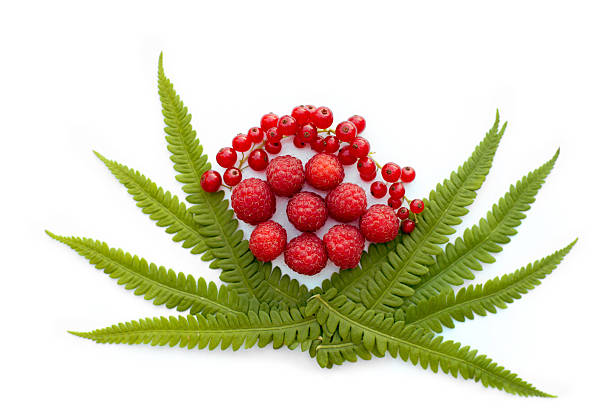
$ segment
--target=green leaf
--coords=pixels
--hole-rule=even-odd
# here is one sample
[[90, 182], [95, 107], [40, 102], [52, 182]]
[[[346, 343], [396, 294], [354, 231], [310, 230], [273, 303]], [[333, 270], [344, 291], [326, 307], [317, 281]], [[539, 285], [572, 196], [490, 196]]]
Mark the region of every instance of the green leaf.
[[451, 285], [462, 285], [464, 280], [470, 280], [474, 278], [473, 272], [482, 270], [481, 262], [486, 263], [493, 263], [496, 259], [490, 254], [500, 252], [503, 244], [510, 242], [510, 236], [517, 234], [515, 229], [526, 216], [525, 212], [530, 209], [535, 197], [554, 165], [559, 155], [558, 150], [552, 159], [517, 182], [510, 189], [488, 213], [486, 218], [481, 219], [479, 223], [468, 229], [452, 244], [448, 244], [444, 253], [438, 257], [436, 262], [423, 277], [420, 283], [413, 287], [415, 293], [407, 298], [404, 307], [420, 302], [430, 297], [452, 290]]
[[210, 168], [206, 155], [202, 155], [202, 148], [190, 123], [191, 116], [164, 73], [161, 54], [160, 56], [158, 74], [158, 87], [166, 129], [168, 146], [175, 169], [179, 173], [175, 178], [180, 182], [184, 183], [183, 190], [188, 194], [187, 201], [193, 204], [188, 210], [194, 214], [194, 220], [200, 227], [199, 231], [204, 237], [205, 242], [214, 258], [210, 268], [222, 268], [220, 279], [228, 284], [230, 289], [241, 295], [246, 295], [264, 301], [274, 300], [291, 305], [299, 305], [307, 294], [307, 289], [295, 280], [287, 280], [270, 269], [267, 277], [265, 273], [265, 266], [257, 261], [249, 250], [247, 241], [243, 239], [243, 232], [238, 229], [238, 224], [222, 191], [210, 194], [203, 191], [199, 183], [201, 175]]
[[484, 284], [472, 285], [466, 288], [462, 288], [456, 293], [452, 291], [431, 298], [407, 309], [405, 313], [405, 322], [426, 329], [441, 333], [443, 327], [454, 328], [453, 320], [464, 322], [466, 318], [474, 320], [474, 313], [484, 317], [489, 313], [496, 313], [498, 309], [506, 309], [508, 305], [540, 284], [542, 280], [556, 268], [573, 247], [577, 239], [568, 246], [542, 259], [529, 264], [509, 274], [488, 281]]
[[158, 226], [165, 227], [165, 231], [173, 236], [173, 241], [182, 243], [183, 248], [191, 249], [191, 254], [203, 254], [202, 259], [206, 261], [211, 259], [212, 255], [208, 252], [209, 248], [205, 242], [204, 237], [199, 233], [197, 224], [194, 222], [192, 214], [188, 212], [184, 203], [180, 202], [178, 197], [164, 190], [139, 172], [115, 161], [110, 160], [95, 151], [94, 154], [104, 163], [113, 174], [127, 189], [143, 212], [149, 216], [151, 220], [156, 221]]
[[338, 329], [339, 335], [346, 340], [350, 339], [354, 343], [364, 345], [365, 349], [371, 352], [388, 353], [393, 357], [399, 356], [404, 362], [409, 360], [415, 365], [419, 364], [425, 369], [429, 368], [436, 373], [439, 369], [457, 378], [459, 374], [464, 378], [480, 382], [486, 387], [490, 386], [514, 394], [526, 396], [552, 397], [550, 395], [540, 391], [511, 372], [495, 363], [485, 355], [480, 355], [469, 347], [452, 341], [443, 341], [443, 338], [421, 328], [398, 321], [384, 312], [368, 309], [351, 301], [345, 295], [337, 295], [335, 288], [322, 295], [315, 295], [306, 309], [306, 315], [315, 315], [320, 323], [326, 325], [330, 329]]
[[212, 350], [219, 346], [223, 350], [231, 347], [235, 351], [242, 347], [250, 348], [257, 344], [260, 348], [272, 343], [274, 348], [285, 346], [291, 346], [295, 343], [315, 338], [319, 335], [320, 329], [314, 317], [304, 317], [297, 308], [289, 310], [251, 311], [246, 314], [210, 314], [205, 316], [200, 314], [175, 317], [146, 318], [88, 332], [71, 332], [72, 334], [101, 343], [128, 344], [149, 344], [153, 346], [176, 346], [201, 349], [208, 348]]
[[156, 305], [165, 305], [170, 309], [175, 308], [180, 311], [188, 310], [192, 313], [243, 313], [249, 310], [258, 309], [259, 305], [256, 300], [240, 297], [223, 285], [218, 288], [214, 282], [207, 283], [204, 279], [200, 278], [196, 280], [192, 275], [188, 275], [158, 266], [134, 255], [125, 252], [120, 249], [110, 248], [106, 243], [85, 238], [59, 236], [47, 231], [49, 236], [67, 245], [87, 259], [98, 269], [102, 270], [128, 290], [132, 290], [135, 295], [142, 296], [147, 300], [151, 300]]
[[439, 245], [449, 241], [447, 237], [455, 232], [454, 225], [461, 223], [461, 217], [468, 213], [467, 207], [475, 200], [477, 190], [481, 187], [491, 167], [493, 159], [506, 126], [505, 124], [498, 132], [499, 114], [497, 114], [494, 125], [474, 151], [470, 158], [430, 193], [429, 200], [425, 200], [425, 210], [419, 216], [417, 227], [411, 235], [401, 235], [396, 244], [386, 256], [385, 260], [372, 274], [354, 281], [350, 291], [345, 292], [347, 296], [355, 295], [355, 289], [359, 289], [359, 301], [368, 308], [389, 311], [400, 306], [406, 297], [414, 293], [412, 286], [418, 283], [423, 275], [427, 273], [429, 266], [436, 262], [433, 256], [443, 253]]

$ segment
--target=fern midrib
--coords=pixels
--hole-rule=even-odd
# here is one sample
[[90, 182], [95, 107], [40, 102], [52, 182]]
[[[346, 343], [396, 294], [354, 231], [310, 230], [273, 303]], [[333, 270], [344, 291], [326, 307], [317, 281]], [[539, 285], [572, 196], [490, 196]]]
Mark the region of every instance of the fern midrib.
[[186, 335], [199, 334], [217, 335], [224, 334], [239, 333], [258, 332], [260, 333], [282, 331], [306, 325], [311, 325], [317, 320], [313, 317], [309, 317], [294, 323], [289, 324], [287, 323], [277, 326], [265, 327], [251, 327], [227, 329], [196, 330], [178, 329], [147, 329], [126, 331], [112, 332], [108, 333], [104, 332], [96, 334], [95, 332], [85, 333], [94, 337], [118, 337], [139, 334], [159, 333], [160, 334]]
[[[457, 191], [444, 209], [440, 217], [436, 220], [436, 224], [430, 223], [429, 229], [426, 236], [421, 240], [413, 250], [409, 258], [405, 259], [400, 268], [394, 271], [391, 281], [387, 282], [383, 290], [369, 308], [378, 308], [383, 298], [386, 297], [389, 291], [395, 284], [400, 274], [412, 261], [412, 260], [425, 243], [427, 238], [431, 235], [437, 225], [446, 215], [460, 195], [461, 190], [463, 190], [467, 182], [477, 169], [482, 161], [487, 155], [486, 150], [483, 150], [481, 154], [476, 161], [469, 173], [464, 179]], [[382, 310], [386, 310], [387, 308], [383, 306]]]
[[377, 330], [360, 323], [359, 324], [335, 309], [327, 302], [319, 296], [317, 296], [318, 300], [328, 308], [332, 312], [343, 319], [350, 324], [358, 324], [361, 328], [366, 329], [375, 335], [381, 335], [394, 342], [417, 348], [425, 352], [434, 354], [441, 358], [451, 359], [463, 364], [467, 364], [473, 367], [474, 369], [491, 376], [497, 377], [499, 379], [504, 383], [510, 384], [513, 389], [519, 387], [529, 391], [529, 393], [541, 393], [541, 391], [535, 390], [521, 384], [515, 384], [508, 379], [493, 372], [486, 370], [470, 361], [469, 361], [431, 349], [413, 343], [404, 339], [397, 338], [393, 336]]
[[[225, 245], [225, 249], [230, 249], [234, 264], [238, 269], [244, 281], [242, 283], [245, 288], [250, 292], [251, 296], [257, 299], [255, 291], [245, 275], [246, 274], [241, 264], [239, 264], [238, 257], [233, 246], [230, 245], [225, 232], [222, 227], [219, 231]], [[189, 147], [185, 141], [185, 135], [179, 120], [176, 116], [176, 112], [173, 112], [174, 117], [173, 118], [180, 133], [178, 137], [181, 142], [186, 153], [187, 159], [192, 171], [192, 177], [198, 178], [201, 174], [199, 174], [189, 151]], [[202, 190], [200, 194], [214, 217], [217, 226], [222, 226], [218, 217], [207, 197]], [[168, 95], [168, 92], [165, 94], [171, 98], [174, 110], [179, 108], [179, 104], [176, 103], [177, 99], [175, 95]], [[165, 76], [164, 75], [165, 82], [170, 83]]]
[[114, 265], [120, 265], [128, 273], [141, 279], [146, 283], [153, 283], [158, 287], [174, 294], [179, 294], [185, 298], [197, 300], [201, 302], [218, 308], [224, 311], [236, 314], [242, 314], [242, 312], [206, 298], [200, 295], [194, 294], [176, 289], [162, 283], [157, 282], [128, 267], [121, 263], [121, 264], [114, 260], [100, 253], [100, 252], [86, 244], [81, 244], [81, 245], [94, 252], [105, 261]]
[[[514, 202], [511, 207], [502, 218], [491, 223], [494, 227], [479, 241], [462, 255], [461, 255], [441, 271], [434, 276], [426, 280], [415, 285], [414, 288], [415, 292], [425, 286], [433, 282], [452, 268], [462, 262], [478, 250], [480, 250], [482, 246], [488, 242], [490, 237], [498, 230], [512, 213], [521, 200], [531, 193], [530, 189], [531, 185], [528, 185], [523, 192], [521, 192]], [[410, 297], [406, 301], [411, 302]], [[478, 232], [482, 232], [480, 228]], [[486, 222], [489, 222], [488, 217]]]
[[[269, 280], [270, 276], [264, 276], [263, 282], [267, 284], [269, 288], [274, 290], [277, 293], [285, 297], [296, 305], [298, 304], [299, 300], [299, 299], [292, 296], [278, 287], [272, 282]], [[298, 291], [299, 293], [299, 288]]]

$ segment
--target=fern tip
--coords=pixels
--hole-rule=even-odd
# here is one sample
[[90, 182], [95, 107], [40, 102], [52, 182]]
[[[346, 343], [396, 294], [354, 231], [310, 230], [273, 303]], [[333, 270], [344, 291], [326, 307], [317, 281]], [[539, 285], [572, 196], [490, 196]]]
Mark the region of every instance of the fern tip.
[[81, 338], [90, 338], [88, 335], [88, 333], [75, 331], [68, 330], [67, 332], [70, 334], [74, 335]]

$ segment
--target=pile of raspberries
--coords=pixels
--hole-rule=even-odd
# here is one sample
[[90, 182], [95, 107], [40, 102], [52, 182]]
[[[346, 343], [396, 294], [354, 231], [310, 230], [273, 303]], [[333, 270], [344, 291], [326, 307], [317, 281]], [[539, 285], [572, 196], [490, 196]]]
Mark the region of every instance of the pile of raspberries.
[[[222, 148], [217, 155], [217, 162], [226, 169], [223, 178], [226, 188], [231, 189], [231, 204], [237, 218], [256, 227], [250, 236], [249, 247], [256, 259], [265, 262], [272, 261], [284, 253], [285, 263], [295, 272], [305, 275], [315, 275], [326, 267], [328, 259], [341, 269], [355, 268], [359, 264], [366, 242], [383, 243], [395, 239], [400, 230], [408, 235], [416, 228], [417, 215], [424, 210], [423, 200], [406, 200], [403, 183], [414, 180], [414, 171], [411, 167], [400, 168], [396, 163], [387, 163], [382, 167], [371, 158], [369, 142], [358, 135], [365, 129], [365, 118], [356, 115], [338, 125], [334, 131], [329, 129], [334, 117], [328, 107], [301, 106], [294, 108], [291, 116], [278, 117], [271, 113], [263, 116], [259, 127], [250, 128], [249, 135], [239, 135], [234, 138], [231, 148]], [[374, 204], [368, 208], [366, 193], [361, 186], [351, 183], [344, 183], [344, 166], [356, 164], [363, 182], [374, 181], [379, 167], [384, 180], [391, 183], [389, 188], [385, 182], [375, 181], [369, 187], [373, 197], [382, 199], [389, 191], [388, 205]], [[316, 154], [304, 166], [301, 160], [287, 154], [268, 160], [268, 153], [275, 154], [281, 151], [283, 138], [291, 138], [295, 147], [302, 148], [309, 144]], [[276, 196], [289, 198], [286, 210], [288, 219], [302, 234], [288, 241], [286, 229], [271, 219], [276, 211]], [[221, 175], [212, 169], [202, 174], [201, 185], [206, 192], [215, 193], [221, 186]], [[252, 178], [241, 179], [247, 162], [252, 171], [265, 171], [266, 179]], [[340, 222], [327, 230], [322, 239], [315, 233], [325, 225], [328, 217]], [[327, 193], [325, 197], [317, 193], [301, 190], [306, 182], [316, 190]], [[237, 151], [243, 153], [242, 159], [237, 166]], [[401, 207], [403, 200], [409, 203], [408, 207]]]

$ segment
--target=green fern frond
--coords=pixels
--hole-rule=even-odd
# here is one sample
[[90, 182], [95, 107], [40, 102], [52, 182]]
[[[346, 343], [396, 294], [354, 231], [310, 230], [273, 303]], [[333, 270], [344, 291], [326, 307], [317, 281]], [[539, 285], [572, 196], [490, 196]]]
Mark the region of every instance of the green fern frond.
[[421, 281], [413, 287], [415, 293], [406, 299], [405, 306], [420, 302], [430, 297], [452, 290], [451, 285], [461, 285], [466, 280], [474, 279], [473, 271], [482, 271], [481, 263], [493, 263], [496, 259], [490, 254], [500, 252], [503, 244], [510, 242], [510, 237], [518, 233], [515, 229], [526, 216], [525, 212], [530, 209], [536, 195], [554, 166], [559, 154], [558, 150], [553, 157], [543, 165], [518, 181], [498, 202], [479, 223], [468, 229], [452, 244], [447, 245], [444, 253], [437, 258], [436, 262], [423, 277]]
[[576, 239], [568, 246], [542, 259], [529, 264], [513, 272], [486, 282], [485, 284], [471, 285], [466, 288], [462, 288], [455, 293], [451, 291], [431, 298], [407, 309], [405, 313], [405, 322], [426, 329], [441, 333], [443, 327], [454, 328], [453, 320], [464, 322], [466, 318], [473, 319], [475, 314], [485, 316], [489, 313], [496, 313], [498, 308], [504, 309], [515, 300], [520, 298], [541, 283], [541, 280], [553, 271], [570, 251], [577, 241]]
[[67, 245], [85, 258], [98, 269], [102, 270], [128, 290], [132, 290], [135, 295], [142, 296], [156, 305], [165, 305], [168, 309], [176, 308], [179, 312], [188, 310], [192, 313], [201, 313], [206, 314], [219, 312], [236, 314], [259, 309], [260, 304], [255, 300], [239, 296], [224, 285], [219, 287], [213, 282], [207, 283], [202, 277], [196, 280], [193, 276], [174, 271], [148, 262], [144, 259], [121, 250], [109, 247], [106, 243], [85, 238], [59, 236], [47, 231], [49, 236]]
[[421, 276], [427, 273], [429, 266], [435, 263], [434, 256], [443, 253], [439, 245], [449, 241], [447, 237], [455, 232], [454, 225], [461, 223], [461, 217], [468, 213], [467, 207], [475, 200], [477, 190], [481, 187], [491, 167], [497, 148], [505, 130], [506, 124], [498, 133], [499, 114], [497, 114], [495, 124], [467, 161], [446, 180], [431, 192], [423, 213], [419, 215], [419, 221], [417, 227], [411, 235], [402, 235], [396, 246], [387, 256], [387, 261], [363, 285], [357, 284], [361, 288], [359, 301], [368, 308], [388, 311], [401, 306], [405, 298], [413, 294], [412, 286], [421, 280]]
[[294, 308], [290, 310], [251, 311], [246, 314], [212, 314], [204, 316], [200, 314], [175, 317], [146, 318], [88, 332], [71, 332], [72, 334], [101, 343], [126, 344], [149, 344], [153, 346], [176, 346], [201, 349], [208, 348], [212, 350], [219, 346], [223, 350], [231, 347], [235, 351], [242, 347], [250, 348], [257, 344], [260, 348], [272, 343], [274, 348], [285, 346], [291, 346], [295, 343], [315, 338], [319, 335], [320, 329], [314, 317], [304, 317], [300, 311]]
[[182, 242], [182, 248], [191, 249], [192, 254], [202, 254], [202, 260], [207, 261], [212, 258], [208, 247], [199, 231], [191, 213], [187, 211], [185, 204], [180, 201], [178, 197], [164, 190], [139, 172], [115, 161], [108, 159], [94, 151], [95, 155], [102, 161], [117, 179], [127, 190], [145, 214], [149, 215], [150, 219], [156, 222], [156, 226], [165, 227], [166, 232], [173, 235], [173, 242]]
[[[238, 229], [238, 223], [229, 207], [228, 201], [224, 199], [224, 192], [208, 193], [203, 191], [199, 183], [201, 175], [210, 168], [206, 155], [202, 155], [202, 148], [190, 123], [191, 116], [169, 80], [164, 73], [162, 59], [160, 54], [158, 74], [158, 87], [166, 129], [168, 146], [175, 169], [179, 173], [175, 179], [185, 184], [182, 189], [188, 194], [187, 201], [193, 204], [188, 210], [194, 214], [194, 220], [200, 227], [199, 231], [205, 238], [205, 242], [214, 258], [210, 267], [223, 269], [219, 279], [229, 284], [230, 289], [235, 291], [240, 295], [246, 295], [262, 300], [273, 300], [292, 305], [300, 304], [308, 290], [295, 280], [290, 281], [290, 287], [284, 288], [275, 277], [265, 277], [261, 263], [256, 261], [248, 247], [248, 241], [243, 240], [243, 232]], [[291, 293], [297, 289], [298, 293]]]
[[495, 363], [485, 355], [480, 355], [469, 347], [452, 341], [443, 341], [443, 338], [421, 328], [398, 321], [384, 312], [368, 309], [351, 301], [345, 295], [337, 295], [334, 288], [323, 295], [315, 295], [310, 301], [306, 310], [306, 315], [315, 315], [319, 324], [326, 325], [329, 330], [337, 330], [341, 338], [363, 345], [370, 352], [375, 350], [381, 353], [389, 353], [393, 358], [398, 356], [405, 361], [409, 360], [415, 365], [419, 364], [425, 369], [429, 367], [434, 373], [440, 369], [445, 373], [450, 373], [454, 378], [460, 375], [464, 378], [480, 382], [486, 387], [490, 386], [516, 395], [550, 397], [552, 396], [540, 391], [511, 372]]
[[494, 156], [505, 130], [506, 124], [499, 130], [499, 112], [497, 112], [495, 122], [468, 160], [432, 191], [426, 201], [426, 209], [419, 217], [419, 223], [413, 233], [384, 244], [372, 244], [362, 257], [360, 267], [349, 270], [342, 270], [323, 282], [321, 288], [314, 289], [316, 293], [334, 288], [356, 302], [360, 302], [366, 306], [383, 310], [389, 310], [402, 304], [403, 298], [413, 293], [411, 286], [419, 281], [421, 275], [427, 271], [427, 266], [435, 262], [432, 256], [443, 252], [438, 246], [448, 241], [447, 237], [455, 232], [454, 226], [459, 224], [463, 216], [468, 213], [467, 207], [474, 201], [477, 191], [482, 185], [491, 167]]

